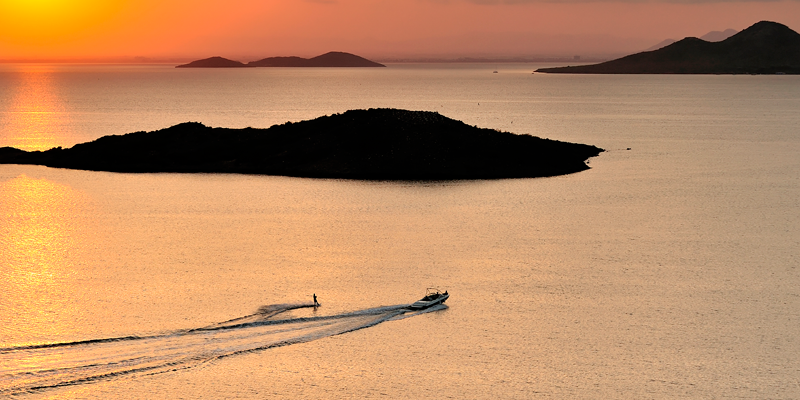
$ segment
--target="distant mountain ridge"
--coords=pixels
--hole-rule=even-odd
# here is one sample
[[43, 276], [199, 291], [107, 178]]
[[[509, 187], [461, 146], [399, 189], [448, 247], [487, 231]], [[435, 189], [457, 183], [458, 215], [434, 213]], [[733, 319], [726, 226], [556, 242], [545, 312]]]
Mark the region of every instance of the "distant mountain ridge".
[[230, 68], [253, 67], [385, 67], [385, 65], [377, 63], [356, 55], [344, 52], [330, 52], [308, 59], [294, 56], [286, 57], [272, 57], [250, 62], [246, 64], [236, 61], [217, 56], [195, 61], [185, 64], [176, 66], [176, 68]]
[[[731, 36], [735, 35], [738, 31], [731, 29], [727, 29], [724, 31], [712, 31], [700, 37], [700, 39], [710, 42], [719, 42], [724, 40]], [[672, 44], [677, 41], [673, 39], [666, 39], [661, 42], [644, 50], [645, 51], [654, 51]]]
[[536, 72], [555, 73], [631, 74], [800, 74], [800, 34], [782, 24], [768, 21], [762, 21], [720, 42], [709, 42], [698, 38], [688, 37], [658, 50], [639, 53], [599, 64], [538, 69]]
[[731, 29], [727, 29], [724, 31], [712, 31], [700, 37], [700, 39], [710, 42], [719, 42], [724, 40], [738, 33], [738, 31]]
[[676, 42], [676, 40], [672, 39], [666, 39], [644, 50], [645, 52], [657, 50], [672, 44]]

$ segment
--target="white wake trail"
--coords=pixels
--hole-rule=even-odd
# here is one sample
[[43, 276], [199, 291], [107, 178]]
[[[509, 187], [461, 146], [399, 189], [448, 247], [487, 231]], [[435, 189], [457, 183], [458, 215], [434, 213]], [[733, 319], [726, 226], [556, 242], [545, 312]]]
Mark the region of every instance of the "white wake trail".
[[126, 336], [84, 341], [4, 348], [0, 348], [0, 395], [18, 395], [67, 386], [92, 383], [99, 381], [143, 374], [155, 374], [190, 368], [219, 358], [311, 341], [370, 327], [389, 320], [399, 320], [448, 307], [443, 305], [420, 311], [410, 311], [407, 304], [367, 309], [327, 316], [291, 317], [290, 313], [296, 309], [314, 307], [310, 304], [280, 304], [261, 307], [256, 313], [236, 318], [206, 327], [149, 336]]

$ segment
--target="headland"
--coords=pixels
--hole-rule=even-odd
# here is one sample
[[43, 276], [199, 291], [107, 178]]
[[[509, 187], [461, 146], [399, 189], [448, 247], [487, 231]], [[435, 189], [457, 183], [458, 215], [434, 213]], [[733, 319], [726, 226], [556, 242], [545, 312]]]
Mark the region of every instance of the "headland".
[[537, 69], [536, 72], [555, 73], [608, 74], [800, 74], [800, 34], [784, 25], [775, 22], [761, 21], [742, 31], [719, 42], [710, 42], [691, 36], [656, 50], [643, 52], [598, 64]]

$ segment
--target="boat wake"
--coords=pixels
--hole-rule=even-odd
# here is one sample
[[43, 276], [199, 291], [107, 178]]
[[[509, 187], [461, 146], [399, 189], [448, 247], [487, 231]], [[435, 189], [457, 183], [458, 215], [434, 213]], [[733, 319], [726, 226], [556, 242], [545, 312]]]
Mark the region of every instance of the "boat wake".
[[255, 313], [205, 327], [146, 336], [125, 336], [81, 341], [0, 348], [0, 396], [26, 394], [54, 388], [91, 383], [128, 376], [149, 375], [186, 369], [226, 357], [311, 341], [370, 327], [386, 321], [401, 319], [447, 308], [441, 305], [418, 311], [409, 310], [408, 304], [367, 309], [334, 315], [301, 317], [289, 315], [292, 310], [314, 307], [312, 303], [265, 305]]

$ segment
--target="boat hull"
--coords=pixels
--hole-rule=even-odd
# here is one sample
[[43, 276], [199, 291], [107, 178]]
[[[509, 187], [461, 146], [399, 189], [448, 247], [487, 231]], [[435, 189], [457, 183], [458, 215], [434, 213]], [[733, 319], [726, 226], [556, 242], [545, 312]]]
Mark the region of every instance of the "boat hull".
[[435, 299], [427, 300], [421, 300], [417, 301], [409, 306], [408, 308], [414, 310], [419, 310], [428, 308], [443, 303], [449, 298], [449, 294], [443, 294]]

